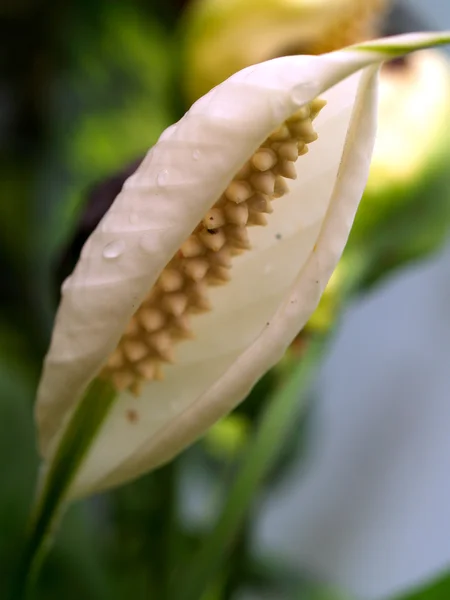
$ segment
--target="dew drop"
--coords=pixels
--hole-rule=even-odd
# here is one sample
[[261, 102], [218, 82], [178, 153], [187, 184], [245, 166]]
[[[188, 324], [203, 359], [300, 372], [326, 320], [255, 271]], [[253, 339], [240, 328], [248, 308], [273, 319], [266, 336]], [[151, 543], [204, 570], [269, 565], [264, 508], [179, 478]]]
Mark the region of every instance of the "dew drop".
[[167, 169], [163, 169], [158, 173], [156, 181], [158, 186], [164, 186], [167, 182], [169, 177], [169, 173]]
[[130, 213], [129, 218], [129, 222], [134, 225], [138, 224], [140, 219], [139, 220], [139, 215], [136, 213]]
[[117, 240], [106, 245], [103, 250], [103, 258], [110, 260], [118, 258], [125, 250], [125, 244], [123, 240]]
[[194, 160], [198, 160], [200, 157], [200, 151], [197, 149], [193, 151], [192, 157]]

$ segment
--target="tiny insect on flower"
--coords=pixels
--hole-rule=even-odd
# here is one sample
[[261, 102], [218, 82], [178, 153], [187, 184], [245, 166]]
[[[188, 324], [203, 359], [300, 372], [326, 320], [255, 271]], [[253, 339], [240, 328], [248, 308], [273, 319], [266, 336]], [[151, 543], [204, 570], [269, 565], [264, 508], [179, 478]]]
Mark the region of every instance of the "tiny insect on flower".
[[292, 56], [273, 60], [240, 71], [196, 102], [180, 121], [165, 131], [121, 192], [84, 247], [74, 273], [66, 280], [38, 393], [37, 418], [44, 466], [51, 465], [86, 389], [95, 376], [114, 388], [116, 396], [69, 490], [70, 498], [122, 483], [171, 459], [246, 396], [251, 387], [280, 357], [313, 312], [343, 250], [366, 182], [375, 135], [377, 65], [388, 58], [430, 45], [448, 42], [448, 36], [418, 34], [378, 41], [321, 56]]

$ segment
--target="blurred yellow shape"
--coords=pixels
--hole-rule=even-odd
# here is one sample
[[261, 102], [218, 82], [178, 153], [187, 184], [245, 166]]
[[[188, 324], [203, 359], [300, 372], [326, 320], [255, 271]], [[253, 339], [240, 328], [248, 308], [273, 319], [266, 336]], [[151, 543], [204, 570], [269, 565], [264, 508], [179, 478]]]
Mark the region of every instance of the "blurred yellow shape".
[[184, 64], [185, 86], [188, 100], [193, 101], [235, 72], [247, 66], [280, 56], [291, 54], [316, 54], [331, 51], [373, 37], [377, 30], [377, 26], [389, 5], [389, 0], [197, 0], [192, 3], [182, 24], [182, 36], [184, 40]]

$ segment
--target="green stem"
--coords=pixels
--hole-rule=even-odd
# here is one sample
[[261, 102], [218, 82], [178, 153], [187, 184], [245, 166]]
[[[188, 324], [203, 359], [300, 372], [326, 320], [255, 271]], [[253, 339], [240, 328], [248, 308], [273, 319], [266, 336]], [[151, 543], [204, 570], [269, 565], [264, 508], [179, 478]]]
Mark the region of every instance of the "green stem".
[[12, 596], [11, 600], [23, 600], [31, 590], [40, 570], [46, 552], [51, 544], [51, 533], [59, 515], [63, 512], [65, 496], [97, 434], [115, 398], [116, 392], [109, 383], [96, 379], [89, 386], [83, 398], [76, 408], [62, 437], [45, 479], [33, 514], [24, 552]]
[[328, 339], [327, 335], [312, 340], [300, 363], [290, 375], [280, 389], [270, 396], [263, 413], [255, 436], [250, 445], [237, 475], [227, 495], [227, 501], [214, 528], [204, 541], [199, 551], [173, 582], [173, 589], [170, 597], [179, 600], [199, 600], [216, 573], [224, 556], [229, 550], [246, 515], [255, 491], [269, 472], [277, 459], [297, 415], [304, 408], [306, 395], [300, 392], [308, 387], [312, 376], [319, 363]]
[[[151, 512], [148, 516], [148, 525], [143, 529], [140, 523], [141, 534], [146, 535], [146, 541], [148, 562], [147, 569], [151, 570], [154, 592], [152, 597], [162, 600], [170, 600], [168, 585], [174, 560], [174, 546], [176, 530], [176, 509], [175, 505], [176, 495], [176, 460], [155, 471], [152, 475], [156, 489], [157, 504], [152, 507]], [[151, 530], [151, 539], [147, 534]]]
[[249, 549], [249, 543], [250, 519], [248, 513], [244, 518], [243, 522], [239, 528], [232, 550], [233, 560], [230, 565], [223, 587], [222, 600], [232, 600], [238, 592], [240, 586], [246, 575], [248, 565]]

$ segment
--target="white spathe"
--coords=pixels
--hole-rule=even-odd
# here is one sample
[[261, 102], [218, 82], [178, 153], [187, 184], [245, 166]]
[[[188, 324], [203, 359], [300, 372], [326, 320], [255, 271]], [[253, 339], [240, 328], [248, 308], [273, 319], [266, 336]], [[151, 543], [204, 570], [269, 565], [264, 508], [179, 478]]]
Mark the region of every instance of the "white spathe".
[[[192, 320], [196, 341], [180, 344], [175, 365], [167, 367], [165, 381], [147, 383], [139, 399], [124, 392], [115, 404], [80, 476], [77, 484], [87, 489], [112, 485], [123, 480], [124, 476], [133, 477], [169, 458], [242, 400], [259, 377], [282, 356], [283, 352], [310, 316], [343, 249], [365, 180], [345, 178], [342, 184], [345, 201], [330, 205], [346, 135], [353, 110], [357, 80], [349, 80], [334, 89], [330, 99], [330, 114], [317, 119], [318, 141], [311, 145], [310, 153], [297, 162], [299, 175], [290, 194], [274, 203], [275, 212], [269, 218], [269, 226], [251, 230], [252, 250], [239, 257], [232, 269], [232, 280], [225, 286], [211, 290], [212, 311]], [[351, 159], [356, 160], [352, 152], [359, 152], [357, 170], [361, 175], [369, 168], [371, 147], [365, 142], [352, 146]], [[374, 124], [370, 114], [371, 105], [365, 104], [366, 109], [359, 114], [365, 122], [357, 125], [373, 128]], [[139, 411], [139, 421], [130, 423], [125, 417], [128, 409]], [[326, 225], [330, 224], [322, 242], [318, 238], [328, 210]], [[332, 96], [341, 94], [347, 99], [340, 104], [332, 104]], [[145, 401], [150, 410], [142, 406]], [[328, 153], [331, 160], [324, 160]]]
[[[297, 161], [298, 178], [288, 195], [276, 201], [267, 228], [252, 231], [253, 249], [235, 261], [230, 284], [210, 292], [214, 310], [192, 319], [196, 339], [179, 345], [176, 364], [165, 369], [165, 381], [146, 384], [138, 400], [127, 393], [120, 393], [70, 491], [73, 497], [123, 482], [165, 462], [241, 401], [259, 377], [281, 357], [283, 352], [310, 316], [343, 250], [367, 179], [375, 134], [376, 76], [373, 66], [350, 78], [352, 73], [381, 61], [397, 50], [403, 52], [444, 39], [438, 36], [416, 35], [371, 43], [371, 50], [355, 48], [317, 57], [285, 57], [244, 69], [200, 99], [180, 121], [166, 131], [125, 186], [85, 246], [75, 270], [65, 285], [38, 394], [37, 413], [42, 453], [47, 465], [85, 388], [117, 345], [128, 321], [148, 293], [163, 268], [231, 180], [236, 172], [275, 128], [303, 104], [322, 94], [329, 103], [315, 123], [320, 139], [311, 146], [310, 153]], [[127, 419], [129, 408], [136, 412], [137, 419]]]

